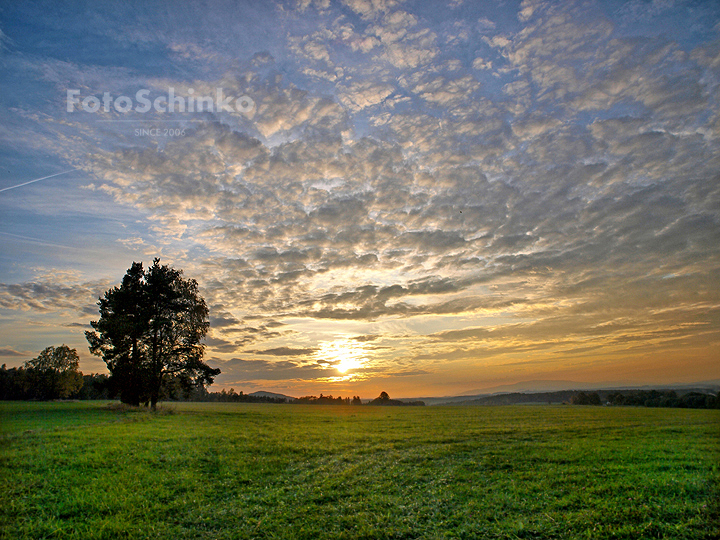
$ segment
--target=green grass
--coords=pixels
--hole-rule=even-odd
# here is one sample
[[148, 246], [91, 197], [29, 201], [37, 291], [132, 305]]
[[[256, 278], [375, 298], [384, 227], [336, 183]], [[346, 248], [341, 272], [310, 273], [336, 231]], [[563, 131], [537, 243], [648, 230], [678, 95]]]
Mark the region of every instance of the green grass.
[[0, 403], [0, 539], [219, 539], [282, 538], [290, 539], [535, 538], [718, 539], [718, 504], [720, 412], [701, 410], [541, 406], [477, 408], [448, 407], [396, 408], [231, 404], [173, 404], [165, 414], [109, 409], [106, 403]]

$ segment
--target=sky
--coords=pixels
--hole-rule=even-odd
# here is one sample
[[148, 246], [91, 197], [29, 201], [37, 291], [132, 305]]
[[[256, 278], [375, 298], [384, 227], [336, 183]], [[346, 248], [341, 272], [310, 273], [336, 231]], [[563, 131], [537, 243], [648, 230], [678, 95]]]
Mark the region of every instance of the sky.
[[720, 3], [704, 1], [661, 0], [599, 1], [343, 0], [163, 2], [124, 1], [0, 3], [0, 363], [18, 367], [48, 346], [66, 344], [78, 350], [82, 372], [105, 372], [104, 362], [90, 354], [83, 333], [98, 316], [97, 298], [120, 281], [134, 260], [150, 265], [155, 257], [197, 280], [211, 312], [205, 362], [222, 370], [211, 390], [274, 391], [294, 396], [327, 394], [371, 398], [386, 390], [392, 397], [456, 395], [524, 381], [564, 381], [610, 385], [689, 383], [720, 379]]

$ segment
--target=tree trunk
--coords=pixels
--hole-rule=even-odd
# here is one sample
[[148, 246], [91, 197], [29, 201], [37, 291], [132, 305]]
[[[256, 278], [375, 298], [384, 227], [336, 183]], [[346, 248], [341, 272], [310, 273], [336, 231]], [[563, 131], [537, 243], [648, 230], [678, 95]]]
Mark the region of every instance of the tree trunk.
[[134, 388], [128, 390], [123, 389], [120, 395], [120, 399], [122, 403], [133, 406], [138, 407], [140, 406], [140, 399], [138, 394]]
[[158, 330], [156, 326], [153, 333], [152, 344], [152, 353], [151, 364], [153, 371], [151, 375], [150, 401], [152, 410], [156, 410], [157, 403], [162, 384], [162, 366], [159, 360], [160, 351], [159, 350]]
[[158, 375], [153, 377], [152, 382], [152, 386], [150, 389], [150, 402], [152, 410], [156, 410], [156, 406], [159, 399], [160, 394], [162, 390], [162, 385], [163, 375], [161, 371]]

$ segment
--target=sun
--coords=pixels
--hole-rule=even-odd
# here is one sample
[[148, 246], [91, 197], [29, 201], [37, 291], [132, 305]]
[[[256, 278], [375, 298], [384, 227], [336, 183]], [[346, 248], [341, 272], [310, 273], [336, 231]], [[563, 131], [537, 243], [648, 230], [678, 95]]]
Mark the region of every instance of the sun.
[[367, 353], [362, 344], [350, 339], [337, 339], [333, 341], [322, 342], [319, 348], [318, 355], [326, 366], [336, 369], [339, 373], [344, 374], [350, 371], [362, 368], [367, 361]]
[[348, 370], [355, 369], [362, 367], [362, 363], [355, 358], [350, 357], [346, 357], [341, 359], [339, 363], [334, 366], [341, 373], [346, 373]]

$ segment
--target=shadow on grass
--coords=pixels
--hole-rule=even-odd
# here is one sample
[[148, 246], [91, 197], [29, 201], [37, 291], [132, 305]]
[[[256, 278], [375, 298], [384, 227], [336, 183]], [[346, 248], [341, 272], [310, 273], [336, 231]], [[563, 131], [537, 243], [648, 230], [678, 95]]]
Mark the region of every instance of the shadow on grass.
[[141, 413], [152, 414], [161, 416], [168, 415], [176, 414], [176, 407], [169, 405], [158, 405], [155, 409], [145, 406], [137, 406], [121, 403], [111, 403], [105, 406], [105, 409], [113, 412], [130, 413]]

